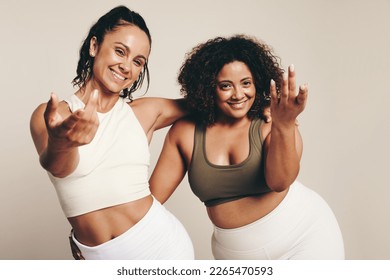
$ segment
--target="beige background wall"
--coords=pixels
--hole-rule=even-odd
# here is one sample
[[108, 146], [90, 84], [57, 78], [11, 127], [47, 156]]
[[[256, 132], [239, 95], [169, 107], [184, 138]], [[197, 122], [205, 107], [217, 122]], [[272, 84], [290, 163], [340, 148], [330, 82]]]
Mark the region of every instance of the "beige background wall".
[[[1, 94], [0, 127], [1, 132], [0, 183], [0, 259], [71, 259], [67, 238], [70, 227], [61, 211], [55, 192], [39, 163], [29, 132], [29, 117], [38, 104], [47, 100], [51, 91], [55, 91], [62, 99], [75, 91], [70, 84], [74, 74], [81, 42], [93, 22], [117, 4], [125, 4], [143, 15], [152, 33], [153, 47], [150, 62], [152, 81], [148, 96], [179, 97], [179, 90], [175, 79], [185, 52], [198, 43], [215, 36], [245, 33], [257, 36], [270, 44], [281, 58], [284, 67], [295, 63], [299, 83], [309, 82], [310, 94], [307, 108], [300, 118], [301, 130], [304, 140], [304, 153], [299, 180], [319, 193], [328, 201], [338, 219], [345, 239], [346, 255], [347, 259], [390, 259], [389, 185], [390, 93], [389, 79], [390, 75], [390, 0], [363, 1], [345, 0], [338, 1], [302, 0], [294, 1], [208, 0], [186, 1], [181, 0], [117, 1], [52, 1], [48, 0], [30, 1], [13, 0], [0, 2], [0, 72]], [[211, 259], [210, 236], [212, 228], [202, 204], [191, 194], [186, 178], [167, 205], [186, 226], [194, 242], [197, 259]], [[159, 153], [166, 130], [161, 130], [156, 134], [151, 146], [153, 167]]]

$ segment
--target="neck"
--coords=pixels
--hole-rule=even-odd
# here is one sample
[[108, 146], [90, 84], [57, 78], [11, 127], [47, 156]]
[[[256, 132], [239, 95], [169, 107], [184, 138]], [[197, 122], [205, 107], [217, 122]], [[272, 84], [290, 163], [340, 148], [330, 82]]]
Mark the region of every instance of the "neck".
[[88, 104], [87, 103], [91, 94], [94, 89], [98, 89], [98, 97], [97, 112], [104, 113], [105, 113], [111, 110], [116, 103], [120, 97], [119, 96], [119, 92], [118, 94], [103, 92], [105, 91], [99, 91], [100, 87], [95, 87], [92, 82], [88, 82], [85, 86], [79, 89], [76, 93], [77, 96], [82, 100], [84, 104]]
[[251, 120], [246, 116], [242, 118], [231, 118], [224, 116], [219, 116], [216, 121], [215, 124], [216, 125], [229, 127], [231, 128], [244, 126], [251, 122]]

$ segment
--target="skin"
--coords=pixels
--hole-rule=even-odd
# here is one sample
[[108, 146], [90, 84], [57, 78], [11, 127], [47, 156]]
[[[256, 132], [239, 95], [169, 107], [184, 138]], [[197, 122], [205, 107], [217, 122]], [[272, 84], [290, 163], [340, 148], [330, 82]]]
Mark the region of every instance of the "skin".
[[[278, 98], [274, 81], [270, 82], [272, 121], [261, 124], [261, 135], [264, 141], [264, 152], [265, 170], [260, 172], [265, 172], [266, 181], [272, 191], [262, 195], [247, 197], [207, 208], [208, 216], [216, 226], [223, 228], [236, 228], [254, 222], [272, 211], [283, 199], [287, 193], [290, 185], [297, 178], [302, 151], [302, 141], [295, 118], [304, 110], [307, 98], [307, 86], [301, 86], [297, 95], [294, 67], [290, 65], [288, 73], [284, 77], [280, 97]], [[241, 62], [235, 61], [224, 66], [217, 77], [216, 102], [218, 115], [216, 124], [206, 128], [206, 158], [215, 165], [232, 165], [242, 163], [249, 156], [249, 144], [248, 133], [251, 120], [246, 116], [255, 98], [255, 88], [253, 82], [252, 74], [246, 65]], [[191, 162], [192, 156], [195, 124], [189, 120], [179, 120], [172, 127], [168, 133], [159, 159], [150, 180], [151, 191], [158, 200], [163, 203], [169, 198], [182, 180]]]
[[[147, 35], [138, 27], [131, 25], [124, 25], [106, 34], [100, 46], [95, 37], [91, 39], [90, 55], [94, 58], [94, 65], [91, 79], [75, 93], [86, 105], [84, 109], [72, 113], [65, 102], [60, 102], [54, 92], [47, 103], [42, 104], [33, 112], [30, 124], [31, 132], [39, 157], [42, 166], [55, 176], [63, 178], [69, 175], [77, 168], [79, 161], [79, 147], [90, 143], [94, 137], [99, 126], [97, 112], [105, 113], [111, 110], [119, 98], [120, 91], [125, 88], [129, 88], [138, 77], [149, 56], [150, 46]], [[142, 219], [152, 204], [152, 197], [148, 196], [141, 199], [120, 205], [98, 210], [68, 219], [79, 241], [85, 245], [94, 246], [101, 244], [120, 235]], [[171, 124], [185, 114], [180, 101], [160, 98], [141, 98], [129, 103], [141, 125], [150, 143], [154, 131]]]

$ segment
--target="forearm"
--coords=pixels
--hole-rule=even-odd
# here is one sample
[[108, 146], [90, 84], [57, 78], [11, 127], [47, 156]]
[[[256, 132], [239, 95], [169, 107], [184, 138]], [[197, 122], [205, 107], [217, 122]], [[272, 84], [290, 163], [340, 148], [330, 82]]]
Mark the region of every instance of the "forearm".
[[265, 162], [265, 174], [267, 183], [272, 190], [277, 191], [282, 191], [289, 187], [298, 175], [300, 163], [300, 156], [297, 150], [296, 135], [297, 132], [294, 124], [286, 126], [279, 126], [273, 123], [271, 131], [271, 135]]
[[46, 148], [40, 155], [40, 163], [43, 168], [49, 172], [54, 176], [58, 177], [63, 178], [67, 176], [73, 172], [76, 168], [79, 162], [78, 148], [74, 147], [66, 149], [59, 149], [52, 145], [48, 144]]

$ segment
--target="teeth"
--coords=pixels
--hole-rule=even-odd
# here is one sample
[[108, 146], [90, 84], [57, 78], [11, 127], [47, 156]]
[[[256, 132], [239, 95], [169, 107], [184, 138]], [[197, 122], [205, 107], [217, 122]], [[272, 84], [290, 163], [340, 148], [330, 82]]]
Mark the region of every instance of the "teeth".
[[122, 76], [111, 70], [111, 71], [115, 77], [119, 79], [124, 81], [126, 78]]
[[230, 105], [234, 108], [241, 108], [243, 105], [243, 103], [235, 103]]

